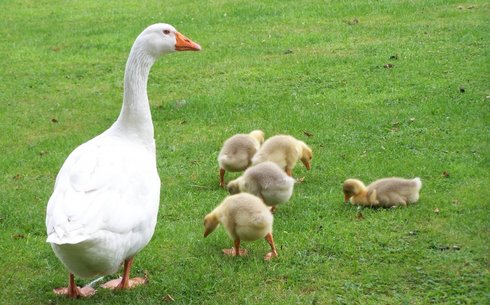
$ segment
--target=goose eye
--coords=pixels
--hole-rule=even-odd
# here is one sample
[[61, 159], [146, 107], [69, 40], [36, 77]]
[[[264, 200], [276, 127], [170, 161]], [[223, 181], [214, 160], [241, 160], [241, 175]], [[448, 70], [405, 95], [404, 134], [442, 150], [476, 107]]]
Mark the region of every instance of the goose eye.
[[167, 35], [170, 34], [170, 30], [163, 30], [163, 33]]

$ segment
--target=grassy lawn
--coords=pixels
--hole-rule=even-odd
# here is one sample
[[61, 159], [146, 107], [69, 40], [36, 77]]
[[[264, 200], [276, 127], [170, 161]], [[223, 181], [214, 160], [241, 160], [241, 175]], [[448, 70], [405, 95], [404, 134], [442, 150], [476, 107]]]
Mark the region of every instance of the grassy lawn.
[[[486, 304], [490, 303], [490, 147], [489, 143], [490, 121], [490, 5], [487, 0], [461, 1], [441, 0], [267, 1], [37, 1], [1, 1], [0, 7], [0, 282], [1, 304], [162, 304], [168, 294], [179, 304]], [[92, 299], [74, 301], [53, 295], [52, 289], [67, 284], [68, 274], [45, 241], [45, 209], [60, 167], [72, 149], [107, 129], [117, 117], [121, 106], [124, 67], [132, 42], [147, 25], [157, 22], [168, 22], [203, 47], [203, 52], [174, 54], [162, 58], [152, 69], [148, 86], [156, 137], [158, 168], [162, 181], [161, 205], [154, 240], [135, 258], [134, 277], [148, 271], [150, 284], [130, 291], [114, 293], [100, 289]], [[227, 196], [219, 186], [217, 154], [227, 136], [262, 128], [268, 137], [280, 133], [290, 134], [308, 143], [315, 152], [311, 172], [298, 165], [293, 174], [305, 181], [297, 186], [290, 202], [279, 207], [273, 229], [280, 258], [264, 263], [262, 257], [269, 249], [265, 241], [244, 244], [250, 255], [242, 258], [223, 257], [221, 249], [233, 245], [222, 228], [203, 240], [203, 217]], [[368, 183], [380, 177], [393, 176], [420, 177], [424, 183], [419, 203], [403, 209], [359, 210], [342, 202], [341, 182], [352, 176]], [[227, 181], [238, 174], [226, 174]], [[89, 281], [77, 279], [81, 286]]]

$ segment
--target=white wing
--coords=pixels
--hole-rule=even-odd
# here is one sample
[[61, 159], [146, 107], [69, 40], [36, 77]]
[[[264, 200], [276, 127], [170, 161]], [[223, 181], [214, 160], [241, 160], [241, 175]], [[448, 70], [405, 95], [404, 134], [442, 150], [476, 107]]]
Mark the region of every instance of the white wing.
[[104, 231], [117, 234], [134, 233], [141, 231], [148, 231], [148, 226], [154, 226], [149, 230], [153, 233], [159, 206], [160, 181], [156, 168], [155, 153], [142, 146], [131, 143], [115, 137], [108, 137], [102, 135], [80, 146], [72, 152], [63, 165], [57, 177], [54, 191], [48, 203], [46, 222], [48, 236], [47, 241], [55, 244], [78, 243], [88, 239], [92, 236]]

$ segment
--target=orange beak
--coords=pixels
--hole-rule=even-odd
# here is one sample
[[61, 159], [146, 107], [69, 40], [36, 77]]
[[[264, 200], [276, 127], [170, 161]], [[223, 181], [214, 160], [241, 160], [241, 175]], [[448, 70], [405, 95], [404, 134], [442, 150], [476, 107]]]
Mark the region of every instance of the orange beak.
[[200, 51], [202, 47], [198, 44], [189, 39], [185, 36], [178, 32], [176, 32], [176, 42], [175, 47], [176, 51]]
[[349, 202], [350, 196], [346, 194], [344, 194], [344, 202], [347, 203]]

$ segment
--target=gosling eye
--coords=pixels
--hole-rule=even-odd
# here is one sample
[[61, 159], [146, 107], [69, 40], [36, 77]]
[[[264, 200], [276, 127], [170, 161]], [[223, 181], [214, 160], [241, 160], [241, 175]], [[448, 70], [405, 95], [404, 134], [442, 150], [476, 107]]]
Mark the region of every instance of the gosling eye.
[[170, 30], [163, 30], [163, 33], [167, 35], [170, 34]]

